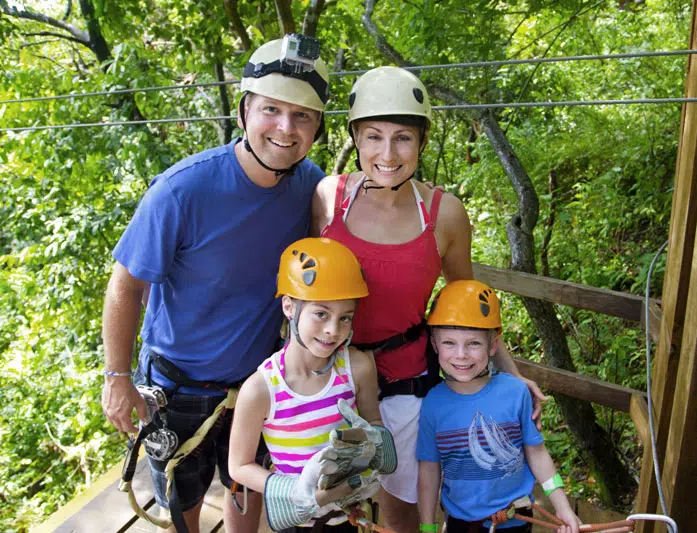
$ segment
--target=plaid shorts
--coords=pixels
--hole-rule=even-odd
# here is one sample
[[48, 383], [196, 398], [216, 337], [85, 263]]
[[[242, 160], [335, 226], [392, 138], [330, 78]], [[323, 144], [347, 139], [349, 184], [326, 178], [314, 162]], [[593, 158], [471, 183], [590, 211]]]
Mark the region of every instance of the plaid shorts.
[[[175, 481], [182, 511], [193, 508], [205, 495], [212, 482], [217, 464], [221, 483], [230, 490], [233, 482], [228, 473], [228, 455], [230, 430], [234, 410], [229, 410], [225, 413], [223, 425], [215, 439], [207, 436], [201, 448], [188, 456], [175, 469]], [[180, 445], [192, 436], [212, 413], [219, 402], [223, 400], [224, 396], [199, 396], [184, 394], [175, 394], [167, 403], [167, 426], [178, 435]], [[161, 507], [170, 508], [166, 498], [166, 479], [165, 468], [167, 461], [159, 461], [149, 458], [156, 501]], [[262, 464], [267, 451], [266, 445], [260, 435], [256, 458], [257, 464]]]

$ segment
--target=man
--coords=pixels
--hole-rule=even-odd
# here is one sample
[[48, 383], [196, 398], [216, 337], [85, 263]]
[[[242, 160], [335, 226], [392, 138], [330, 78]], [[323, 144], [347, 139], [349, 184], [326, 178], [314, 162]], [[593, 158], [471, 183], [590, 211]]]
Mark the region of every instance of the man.
[[[165, 430], [175, 432], [180, 444], [193, 434], [225, 396], [224, 388], [238, 386], [273, 350], [282, 319], [280, 304], [274, 297], [276, 274], [281, 254], [289, 244], [307, 235], [312, 193], [324, 172], [304, 157], [321, 131], [328, 90], [328, 69], [319, 57], [319, 42], [295, 35], [263, 45], [252, 56], [240, 83], [243, 96], [238, 107], [238, 123], [245, 133], [244, 138], [184, 159], [154, 179], [113, 253], [116, 263], [107, 289], [103, 315], [105, 378], [102, 403], [107, 418], [120, 432], [138, 432], [131, 419], [134, 408], [142, 422], [147, 418], [145, 402], [133, 383], [162, 388], [168, 395]], [[232, 413], [227, 411], [222, 429], [212, 431], [200, 453], [192, 454], [175, 468], [175, 508], [180, 509], [189, 532], [197, 532], [203, 497], [212, 480], [217, 462], [222, 483], [230, 489], [232, 483], [227, 472], [227, 443]], [[235, 512], [230, 490], [225, 493], [224, 520], [227, 532], [254, 533], [258, 528], [261, 494], [250, 494], [246, 516]], [[167, 508], [165, 466], [168, 461], [151, 459], [150, 465], [158, 503]], [[144, 342], [132, 384], [131, 359], [143, 295], [150, 292], [141, 334]], [[258, 455], [266, 453], [261, 443]]]

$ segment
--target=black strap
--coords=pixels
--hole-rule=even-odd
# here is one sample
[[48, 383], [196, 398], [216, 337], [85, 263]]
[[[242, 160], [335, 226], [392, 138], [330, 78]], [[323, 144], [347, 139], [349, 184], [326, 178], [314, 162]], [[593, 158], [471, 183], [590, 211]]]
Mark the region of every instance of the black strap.
[[368, 350], [372, 350], [375, 356], [385, 352], [392, 351], [405, 345], [416, 341], [420, 339], [423, 332], [426, 328], [426, 320], [422, 319], [420, 322], [408, 328], [405, 332], [397, 334], [384, 340], [371, 343], [358, 344], [354, 343], [355, 347], [363, 351]]
[[208, 390], [213, 390], [225, 393], [231, 388], [239, 388], [242, 382], [227, 383], [211, 381], [200, 381], [189, 378], [187, 374], [166, 358], [152, 351], [149, 352], [151, 364], [156, 367], [159, 372], [168, 379], [175, 383], [177, 389], [182, 386]]
[[315, 70], [307, 71], [299, 70], [288, 64], [279, 60], [269, 63], [258, 63], [256, 64], [249, 62], [245, 65], [243, 72], [243, 78], [260, 78], [273, 73], [279, 73], [285, 76], [302, 80], [310, 84], [324, 105], [328, 100], [329, 95], [328, 84]]
[[383, 376], [379, 376], [378, 383], [380, 391], [379, 400], [392, 396], [401, 395], [412, 395], [420, 398], [424, 398], [433, 385], [429, 375], [400, 380], [392, 382], [388, 382]]

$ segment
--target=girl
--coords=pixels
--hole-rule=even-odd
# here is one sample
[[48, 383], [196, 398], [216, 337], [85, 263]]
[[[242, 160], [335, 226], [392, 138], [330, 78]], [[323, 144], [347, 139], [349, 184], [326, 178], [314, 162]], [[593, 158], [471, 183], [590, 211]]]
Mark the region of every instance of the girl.
[[[296, 242], [284, 251], [279, 268], [277, 296], [282, 296], [282, 309], [290, 324], [291, 335], [283, 349], [269, 357], [243, 385], [238, 396], [230, 437], [229, 467], [232, 478], [252, 490], [264, 492], [269, 523], [274, 530], [312, 526], [312, 517], [328, 524], [332, 531], [355, 531], [343, 513], [328, 513], [339, 510], [359, 497], [367, 497], [378, 488], [376, 475], [352, 477], [327, 493], [318, 489], [320, 474], [333, 474], [338, 467], [318, 452], [326, 448], [332, 431], [357, 426], [365, 427], [373, 438], [374, 447], [365, 465], [380, 473], [391, 473], [396, 467], [396, 454], [390, 433], [382, 425], [378, 406], [376, 370], [372, 358], [349, 346], [357, 301], [369, 293], [358, 261], [348, 248], [330, 239], [307, 238]], [[256, 443], [261, 432], [266, 443], [274, 466], [274, 474], [255, 463]], [[353, 492], [353, 499], [341, 499], [338, 506], [325, 505]], [[339, 401], [347, 402], [346, 408], [339, 407]]]

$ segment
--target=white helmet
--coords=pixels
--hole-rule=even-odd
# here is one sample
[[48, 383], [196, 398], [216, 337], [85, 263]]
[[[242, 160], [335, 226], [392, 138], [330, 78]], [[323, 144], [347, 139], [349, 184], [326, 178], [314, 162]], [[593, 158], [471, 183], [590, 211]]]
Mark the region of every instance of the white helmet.
[[252, 55], [244, 70], [240, 88], [244, 93], [249, 92], [323, 112], [328, 98], [328, 69], [323, 60], [319, 57], [319, 42], [313, 38], [311, 44], [316, 46], [317, 58], [299, 68], [287, 54], [288, 42], [297, 43], [301, 40], [308, 40], [308, 37], [292, 34], [286, 36], [282, 39], [271, 41], [258, 48]]
[[391, 66], [385, 66], [370, 70], [359, 78], [353, 86], [349, 99], [349, 108], [348, 117], [349, 127], [354, 120], [393, 115], [402, 115], [424, 117], [429, 125], [431, 118], [431, 106], [427, 91], [423, 83], [412, 73], [402, 68]]

